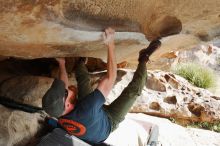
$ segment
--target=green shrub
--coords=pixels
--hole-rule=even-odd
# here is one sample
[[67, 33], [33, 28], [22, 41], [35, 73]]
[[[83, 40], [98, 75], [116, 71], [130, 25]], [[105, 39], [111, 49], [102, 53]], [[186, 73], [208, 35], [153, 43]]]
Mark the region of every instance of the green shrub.
[[171, 118], [168, 119], [173, 123], [175, 123], [184, 127], [191, 128], [196, 128], [209, 130], [214, 131], [220, 133], [220, 121], [206, 122], [200, 122], [184, 121], [185, 120], [180, 121], [176, 119], [171, 117]]
[[212, 70], [208, 68], [195, 63], [183, 63], [178, 65], [173, 68], [172, 67], [172, 71], [176, 74], [181, 76], [188, 80], [189, 82], [198, 87], [203, 88], [209, 88], [214, 86], [216, 78], [214, 73], [213, 70]]
[[192, 128], [190, 127], [194, 128], [198, 128], [202, 129], [211, 130], [216, 132], [220, 132], [220, 122], [209, 123], [207, 122], [194, 122], [192, 123], [187, 125], [187, 127]]

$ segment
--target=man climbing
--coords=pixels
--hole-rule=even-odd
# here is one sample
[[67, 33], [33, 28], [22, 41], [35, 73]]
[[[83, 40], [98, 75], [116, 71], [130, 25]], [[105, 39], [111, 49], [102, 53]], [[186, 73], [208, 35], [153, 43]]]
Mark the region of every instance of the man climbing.
[[64, 129], [70, 134], [75, 136], [91, 144], [95, 144], [99, 143], [103, 141], [108, 137], [110, 133], [116, 129], [118, 125], [125, 117], [125, 116], [129, 111], [138, 96], [140, 95], [143, 88], [146, 83], [147, 75], [146, 64], [149, 60], [150, 55], [157, 49], [160, 47], [161, 43], [159, 40], [153, 41], [150, 44], [147, 48], [140, 51], [138, 60], [139, 62], [137, 69], [135, 72], [132, 80], [129, 84], [123, 91], [119, 97], [108, 106], [104, 105], [105, 99], [108, 95], [112, 88], [115, 82], [117, 74], [117, 67], [116, 63], [115, 50], [114, 37], [115, 31], [111, 28], [106, 28], [104, 35], [104, 42], [108, 49], [107, 69], [107, 73], [103, 79], [99, 83], [97, 88], [93, 92], [90, 84], [90, 80], [89, 75], [84, 63], [84, 59], [80, 59], [77, 65], [75, 73], [78, 86], [78, 90], [73, 87], [68, 87], [68, 79], [65, 67], [65, 59], [57, 59], [59, 64], [60, 72], [60, 80], [55, 79], [51, 87], [44, 96], [42, 101], [43, 109], [50, 115], [54, 117], [58, 118], [58, 125]]

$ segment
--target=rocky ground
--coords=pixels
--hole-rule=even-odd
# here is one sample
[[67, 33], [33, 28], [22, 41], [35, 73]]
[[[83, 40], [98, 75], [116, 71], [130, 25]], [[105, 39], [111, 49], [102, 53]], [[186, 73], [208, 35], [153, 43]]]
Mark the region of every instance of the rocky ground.
[[[140, 112], [147, 113], [153, 115], [165, 117], [171, 117], [185, 120], [205, 121], [212, 122], [210, 121], [220, 120], [220, 115], [219, 111], [220, 103], [219, 97], [215, 96], [207, 90], [199, 88], [193, 86], [185, 79], [168, 72], [156, 71], [149, 71], [147, 86], [143, 89], [142, 93], [132, 108], [130, 112]], [[133, 74], [133, 71], [128, 71], [125, 76], [123, 76], [121, 81], [116, 84], [109, 97], [109, 103], [117, 97], [119, 96], [124, 87], [126, 87], [132, 78]]]
[[170, 121], [166, 119], [149, 116], [141, 114], [128, 114], [127, 117], [129, 119], [134, 119], [142, 121], [149, 122], [156, 124], [159, 126], [159, 144], [161, 144], [163, 146], [219, 146], [220, 144], [220, 140], [219, 136], [220, 134], [218, 133], [206, 130], [190, 128], [185, 128], [181, 126], [171, 123]]

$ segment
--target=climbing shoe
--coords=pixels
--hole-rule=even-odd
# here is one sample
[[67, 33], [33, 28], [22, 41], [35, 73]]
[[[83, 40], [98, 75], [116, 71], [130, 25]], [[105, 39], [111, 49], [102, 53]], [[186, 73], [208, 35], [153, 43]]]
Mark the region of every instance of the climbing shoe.
[[148, 62], [149, 60], [150, 55], [153, 54], [154, 51], [156, 50], [161, 46], [161, 42], [159, 40], [155, 40], [151, 42], [147, 48], [143, 49], [139, 52], [139, 56], [138, 61], [141, 62], [141, 61]]

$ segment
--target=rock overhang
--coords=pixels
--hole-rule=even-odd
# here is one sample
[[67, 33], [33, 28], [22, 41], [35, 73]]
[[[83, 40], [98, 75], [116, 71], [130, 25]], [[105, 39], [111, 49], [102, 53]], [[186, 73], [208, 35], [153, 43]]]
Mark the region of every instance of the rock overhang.
[[[25, 1], [16, 1], [12, 0], [6, 1], [1, 0], [1, 11], [0, 15], [1, 21], [0, 26], [1, 30], [0, 39], [0, 55], [4, 57], [15, 57], [29, 59], [39, 58], [84, 56], [100, 58], [104, 60], [107, 58], [101, 36], [101, 32], [108, 26], [112, 26], [117, 30], [116, 39], [117, 48], [116, 53], [120, 61], [130, 58], [135, 54], [136, 59], [139, 50], [146, 46], [150, 40], [159, 37], [165, 37], [169, 34], [174, 36], [162, 39], [163, 44], [162, 47], [167, 52], [178, 49], [184, 49], [189, 46], [197, 44], [203, 41], [209, 40], [219, 35], [219, 8], [220, 2], [216, 0], [207, 1], [189, 0], [183, 2], [179, 1], [174, 2], [170, 0], [166, 2], [162, 1], [131, 0], [127, 1], [99, 0], [67, 0], [61, 0], [43, 1], [39, 0]], [[153, 57], [155, 61], [164, 51], [159, 51]], [[181, 32], [181, 35], [173, 35]]]

